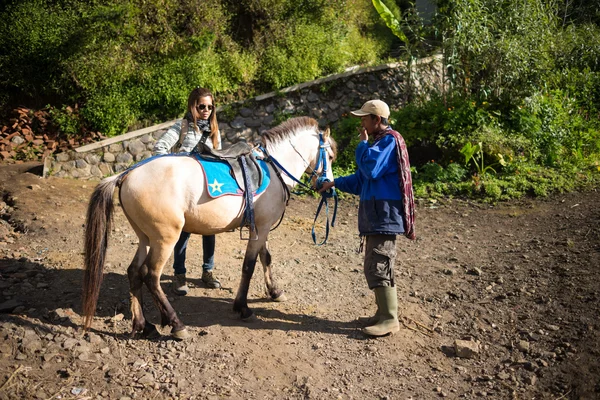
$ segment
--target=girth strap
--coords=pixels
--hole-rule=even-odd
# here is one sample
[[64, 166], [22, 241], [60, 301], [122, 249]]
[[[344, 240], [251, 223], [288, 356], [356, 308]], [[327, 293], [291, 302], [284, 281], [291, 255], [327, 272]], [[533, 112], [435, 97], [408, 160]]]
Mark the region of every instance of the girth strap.
[[[245, 203], [244, 216], [240, 229], [240, 240], [258, 240], [258, 233], [255, 224], [255, 218], [253, 202], [253, 195], [255, 188], [249, 176], [249, 169], [246, 158], [245, 156], [241, 156], [237, 159], [241, 167], [241, 173], [243, 178], [244, 188], [244, 199]], [[243, 235], [243, 229], [245, 226], [249, 227], [249, 233], [247, 239]]]

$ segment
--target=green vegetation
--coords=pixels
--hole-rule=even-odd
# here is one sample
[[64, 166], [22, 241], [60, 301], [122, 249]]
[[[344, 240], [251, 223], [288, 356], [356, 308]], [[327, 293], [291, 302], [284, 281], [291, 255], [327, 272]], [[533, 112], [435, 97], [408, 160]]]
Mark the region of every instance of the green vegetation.
[[[37, 109], [49, 105], [49, 113], [64, 136], [75, 136], [83, 130], [95, 130], [110, 135], [182, 115], [190, 88], [203, 85], [212, 89], [221, 105], [337, 72], [350, 65], [380, 63], [389, 53], [409, 62], [433, 53], [441, 53], [444, 60], [444, 86], [414, 92], [413, 67], [407, 69], [405, 107], [392, 111], [392, 124], [404, 137], [410, 150], [417, 197], [470, 196], [492, 201], [571, 190], [598, 183], [600, 170], [600, 3], [580, 0], [435, 0], [438, 12], [430, 24], [424, 24], [410, 2], [403, 0], [238, 0], [90, 0], [8, 0], [0, 6], [0, 107], [6, 111], [20, 104]], [[353, 172], [358, 119], [342, 118], [332, 130], [340, 146], [336, 175]], [[282, 113], [275, 116], [277, 121], [290, 117]], [[331, 88], [323, 84], [319, 90], [326, 92]], [[222, 115], [234, 114], [232, 107]]]
[[142, 125], [170, 119], [182, 114], [192, 87], [203, 86], [211, 89], [221, 104], [341, 71], [347, 65], [376, 63], [388, 49], [393, 36], [385, 30], [369, 2], [357, 0], [201, 0], [102, 0], [86, 1], [12, 0], [0, 5], [0, 106], [5, 111], [21, 104], [40, 109], [48, 104], [60, 110], [67, 106], [78, 105], [86, 127], [111, 136]]
[[[391, 6], [385, 12], [386, 22], [397, 36], [409, 41], [405, 47], [410, 58], [420, 55], [426, 42], [438, 43], [446, 64], [446, 87], [412, 99], [404, 108], [392, 112], [392, 124], [405, 137], [412, 159], [414, 184], [417, 197], [461, 196], [478, 198], [491, 202], [529, 195], [541, 196], [599, 184], [600, 175], [600, 5], [583, 2], [530, 0], [520, 1], [470, 0], [447, 1], [438, 0], [438, 16], [430, 27], [422, 26], [415, 18], [409, 21]], [[353, 154], [356, 138], [355, 122], [343, 119], [334, 135], [342, 145], [337, 172], [353, 171]], [[413, 32], [424, 32], [425, 36], [417, 37]], [[376, 3], [390, 3], [386, 1], [372, 0]]]

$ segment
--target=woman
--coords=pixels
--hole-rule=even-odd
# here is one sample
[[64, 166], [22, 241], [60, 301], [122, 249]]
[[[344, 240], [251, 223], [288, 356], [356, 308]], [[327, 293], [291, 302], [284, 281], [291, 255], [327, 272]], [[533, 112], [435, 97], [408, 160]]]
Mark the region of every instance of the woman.
[[[201, 140], [211, 148], [221, 149], [221, 140], [216, 115], [213, 96], [209, 90], [197, 87], [190, 94], [188, 98], [187, 112], [182, 120], [177, 122], [166, 131], [154, 145], [154, 154], [166, 154], [172, 152], [191, 152]], [[186, 271], [185, 264], [187, 244], [191, 234], [182, 231], [174, 250], [174, 278], [172, 284], [172, 289], [174, 293], [182, 296], [190, 292], [186, 282]], [[221, 283], [213, 276], [215, 241], [215, 235], [203, 236], [203, 266], [202, 280], [208, 288], [221, 288]]]

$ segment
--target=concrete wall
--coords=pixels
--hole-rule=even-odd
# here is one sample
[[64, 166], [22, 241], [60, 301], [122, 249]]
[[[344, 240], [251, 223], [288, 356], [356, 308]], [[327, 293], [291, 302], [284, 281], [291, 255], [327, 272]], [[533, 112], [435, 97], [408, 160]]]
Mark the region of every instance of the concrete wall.
[[[216, 109], [224, 148], [242, 139], [251, 143], [259, 138], [260, 133], [276, 125], [291, 116], [309, 116], [315, 118], [323, 129], [329, 125], [335, 126], [336, 122], [351, 110], [359, 108], [365, 101], [378, 98], [387, 102], [393, 110], [403, 107], [408, 75], [406, 65], [401, 62], [373, 67], [357, 68], [338, 74], [286, 88], [278, 92], [269, 93], [241, 102], [223, 106]], [[175, 121], [169, 121], [161, 124], [131, 132], [99, 142], [80, 147], [73, 151], [56, 154], [44, 160], [44, 176], [69, 177], [83, 179], [98, 179], [123, 171], [136, 162], [151, 156], [154, 143]], [[421, 60], [413, 65], [411, 84], [422, 92], [442, 85], [441, 57], [431, 57]]]

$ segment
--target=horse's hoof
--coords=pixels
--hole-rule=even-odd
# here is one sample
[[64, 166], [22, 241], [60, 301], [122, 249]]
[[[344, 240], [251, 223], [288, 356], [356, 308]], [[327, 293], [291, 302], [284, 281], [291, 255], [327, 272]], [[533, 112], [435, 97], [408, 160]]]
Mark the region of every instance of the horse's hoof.
[[161, 336], [154, 324], [146, 323], [146, 324], [142, 332], [142, 336], [143, 338], [151, 340], [159, 338]]
[[185, 328], [180, 330], [171, 332], [172, 337], [177, 340], [184, 340], [190, 338], [191, 336], [187, 329], [188, 328]]
[[277, 302], [285, 302], [287, 301], [287, 297], [284, 291], [280, 292], [281, 293], [276, 294], [272, 297], [272, 301]]
[[248, 317], [243, 317], [241, 318], [242, 322], [249, 323], [250, 323], [254, 322], [258, 320], [255, 314], [251, 313]]
[[253, 313], [249, 308], [246, 308], [241, 311], [241, 318], [243, 321], [250, 322], [253, 320], [252, 318], [256, 319]]

